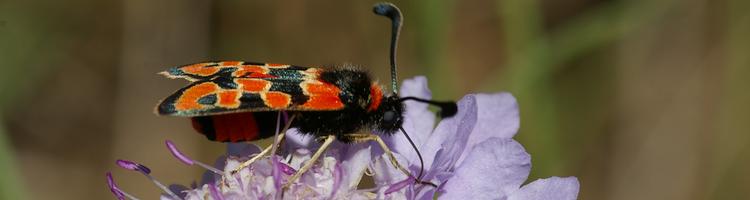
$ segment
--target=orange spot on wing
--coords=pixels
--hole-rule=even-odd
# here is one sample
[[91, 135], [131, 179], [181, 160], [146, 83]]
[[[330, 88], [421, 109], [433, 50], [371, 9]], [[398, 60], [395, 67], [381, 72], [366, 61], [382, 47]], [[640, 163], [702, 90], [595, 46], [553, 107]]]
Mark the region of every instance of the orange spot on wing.
[[281, 109], [286, 108], [290, 105], [291, 101], [291, 99], [290, 95], [285, 93], [279, 92], [268, 92], [266, 93], [262, 93], [261, 97], [262, 97], [266, 105], [271, 108], [277, 109]]
[[236, 108], [240, 106], [240, 100], [239, 102], [240, 92], [236, 90], [228, 90], [226, 91], [222, 91], [217, 94], [218, 98], [218, 105], [222, 107], [229, 108]]
[[219, 64], [222, 66], [237, 66], [242, 64], [244, 62], [240, 61], [224, 61]]
[[367, 109], [368, 112], [376, 110], [380, 105], [382, 101], [383, 95], [382, 89], [377, 85], [376, 84], [372, 84], [370, 90], [370, 103]]
[[239, 85], [240, 89], [247, 92], [256, 93], [264, 91], [266, 91], [271, 88], [270, 87], [271, 83], [269, 81], [260, 79], [248, 78], [239, 78], [234, 81]]
[[218, 90], [219, 86], [213, 83], [208, 82], [195, 85], [183, 91], [182, 95], [176, 100], [175, 105], [175, 110], [182, 111], [196, 109], [200, 109], [204, 107], [198, 103], [198, 99], [202, 97], [212, 93]]
[[309, 97], [308, 101], [303, 104], [302, 107], [310, 109], [319, 110], [334, 110], [343, 108], [344, 106], [339, 97], [340, 89], [334, 85], [329, 83], [303, 83], [303, 89]]
[[267, 62], [266, 66], [272, 68], [286, 68], [290, 66], [285, 64], [284, 64], [268, 63]]
[[219, 72], [220, 69], [217, 67], [207, 67], [213, 63], [196, 63], [198, 64], [189, 65], [181, 68], [181, 70], [185, 73], [201, 76], [209, 76]]

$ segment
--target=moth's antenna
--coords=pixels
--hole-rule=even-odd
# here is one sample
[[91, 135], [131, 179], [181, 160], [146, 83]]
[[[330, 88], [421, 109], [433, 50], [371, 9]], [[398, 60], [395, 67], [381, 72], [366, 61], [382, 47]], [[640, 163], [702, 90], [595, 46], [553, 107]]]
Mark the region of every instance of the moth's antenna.
[[404, 97], [399, 99], [399, 101], [403, 102], [404, 101], [411, 100], [428, 104], [440, 107], [440, 111], [439, 114], [441, 118], [445, 118], [454, 116], [457, 112], [457, 105], [455, 102], [449, 101], [435, 101], [413, 97]]
[[417, 183], [430, 185], [436, 188], [439, 187], [435, 184], [427, 181], [422, 181], [421, 179], [423, 175], [424, 169], [424, 162], [422, 157], [418, 149], [412, 140], [408, 135], [406, 131], [402, 128], [404, 127], [400, 127], [400, 129], [404, 134], [408, 141], [414, 149], [416, 152], [420, 162], [420, 170], [418, 176], [414, 179], [416, 179]]
[[[397, 90], [398, 92], [397, 83], [397, 72], [396, 61], [397, 43], [400, 33], [401, 28], [403, 23], [402, 14], [399, 8], [391, 3], [384, 2], [382, 3], [378, 3], [374, 5], [373, 10], [375, 14], [387, 17], [392, 21], [392, 27], [390, 53], [391, 75], [391, 82], [392, 94], [397, 97]], [[403, 128], [404, 127], [400, 127], [400, 129], [404, 134], [407, 139], [415, 150], [420, 161], [420, 170], [419, 175], [415, 178], [418, 183], [430, 185], [437, 188], [437, 185], [430, 182], [426, 182], [421, 180], [423, 174], [424, 168], [424, 164], [423, 159], [418, 149], [414, 143]]]
[[391, 86], [394, 97], [397, 93], [397, 84], [396, 61], [396, 57], [397, 43], [400, 33], [401, 28], [403, 23], [401, 10], [392, 3], [383, 2], [385, 3], [378, 3], [373, 7], [373, 11], [375, 14], [387, 17], [392, 20], [392, 28], [390, 52], [391, 76]]

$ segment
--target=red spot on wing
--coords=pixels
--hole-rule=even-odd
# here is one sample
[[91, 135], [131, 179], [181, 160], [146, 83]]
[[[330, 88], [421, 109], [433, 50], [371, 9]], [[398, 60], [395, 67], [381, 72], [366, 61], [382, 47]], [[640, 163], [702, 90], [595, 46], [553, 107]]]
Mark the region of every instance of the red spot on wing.
[[261, 78], [271, 78], [276, 77], [269, 74], [268, 73], [270, 70], [267, 68], [262, 66], [252, 65], [244, 65], [242, 66], [238, 66], [236, 71], [231, 74], [235, 77], [240, 77]]
[[278, 77], [268, 74], [262, 74], [254, 73], [247, 76], [250, 78], [276, 78]]
[[198, 103], [198, 99], [202, 97], [215, 92], [219, 90], [219, 86], [213, 83], [206, 82], [199, 84], [195, 85], [183, 91], [182, 95], [176, 100], [175, 105], [175, 109], [178, 111], [183, 111], [187, 110], [200, 109], [204, 107]]
[[262, 97], [266, 106], [276, 109], [281, 109], [286, 108], [290, 105], [291, 101], [291, 96], [288, 94], [281, 92], [275, 92], [274, 91], [270, 92], [262, 93]]
[[190, 65], [179, 68], [185, 73], [201, 76], [209, 76], [219, 72], [220, 68], [216, 67], [210, 67], [208, 66], [214, 64], [212, 63], [198, 63]]
[[270, 81], [260, 79], [250, 78], [238, 78], [234, 80], [239, 86], [240, 89], [247, 92], [254, 93], [258, 93], [270, 89], [271, 83]]
[[239, 98], [241, 93], [237, 90], [225, 90], [227, 91], [222, 91], [218, 93], [217, 92], [218, 102], [218, 106], [220, 106], [226, 108], [236, 108], [240, 106], [240, 102]]
[[370, 103], [367, 109], [367, 112], [376, 110], [380, 105], [382, 101], [383, 95], [382, 89], [377, 85], [373, 83], [370, 89]]
[[316, 110], [335, 110], [343, 108], [344, 106], [339, 97], [340, 89], [334, 85], [329, 83], [319, 82], [309, 82], [302, 84], [303, 89], [309, 97], [308, 101], [303, 104], [301, 107]]
[[252, 112], [245, 112], [243, 113], [235, 113], [219, 115], [212, 116], [213, 123], [216, 136], [216, 141], [228, 141], [233, 142], [246, 141], [250, 141], [258, 139], [259, 129], [255, 119]]

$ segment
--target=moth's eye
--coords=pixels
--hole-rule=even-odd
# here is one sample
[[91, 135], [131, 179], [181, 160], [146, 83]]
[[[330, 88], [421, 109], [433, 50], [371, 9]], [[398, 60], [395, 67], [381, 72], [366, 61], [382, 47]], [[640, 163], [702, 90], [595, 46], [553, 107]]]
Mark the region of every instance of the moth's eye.
[[393, 111], [386, 111], [383, 116], [383, 120], [386, 122], [391, 123], [395, 122], [397, 117], [395, 112]]

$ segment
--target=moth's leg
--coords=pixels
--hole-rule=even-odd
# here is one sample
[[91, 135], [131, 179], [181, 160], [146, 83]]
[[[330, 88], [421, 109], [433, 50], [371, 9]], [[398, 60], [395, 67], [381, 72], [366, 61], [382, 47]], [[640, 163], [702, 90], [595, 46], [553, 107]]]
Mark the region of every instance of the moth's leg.
[[346, 134], [344, 137], [349, 140], [358, 143], [369, 141], [373, 141], [377, 142], [388, 156], [392, 165], [409, 177], [416, 179], [405, 167], [401, 166], [390, 149], [378, 135], [372, 134], [360, 133], [355, 134]]
[[290, 127], [292, 123], [292, 122], [297, 115], [292, 115], [289, 120], [285, 125], [278, 135], [277, 139], [272, 144], [267, 147], [262, 151], [249, 160], [246, 161], [230, 172], [233, 176], [236, 173], [240, 170], [249, 166], [253, 163], [272, 151], [274, 145], [280, 145], [283, 141], [285, 137], [286, 132]]
[[336, 138], [335, 135], [328, 135], [320, 147], [306, 163], [291, 177], [287, 180], [287, 183], [281, 188], [285, 189], [287, 188], [297, 180], [303, 174], [310, 169], [319, 158]]
[[232, 175], [238, 172], [238, 171], [247, 167], [267, 154], [271, 152], [273, 145], [278, 144], [280, 144], [283, 140], [285, 136], [285, 131], [281, 133], [280, 132], [276, 141], [270, 145], [269, 145], [259, 153], [251, 158], [251, 159], [244, 162], [237, 167], [233, 170], [231, 172]]

